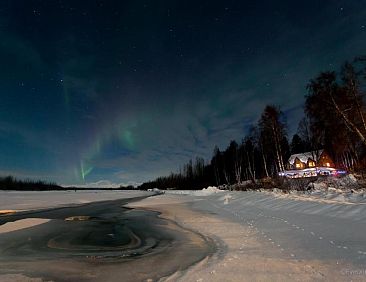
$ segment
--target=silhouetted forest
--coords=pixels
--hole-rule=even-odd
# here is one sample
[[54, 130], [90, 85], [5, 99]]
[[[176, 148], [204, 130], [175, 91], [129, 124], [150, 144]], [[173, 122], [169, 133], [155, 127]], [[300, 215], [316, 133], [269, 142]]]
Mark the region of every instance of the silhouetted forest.
[[0, 190], [15, 190], [34, 191], [38, 191], [57, 190], [65, 190], [64, 188], [54, 183], [51, 183], [42, 181], [22, 180], [18, 180], [11, 176], [6, 176], [8, 177], [4, 177], [0, 178]]
[[252, 126], [240, 142], [232, 141], [225, 150], [221, 151], [218, 147], [214, 148], [211, 160], [207, 162], [198, 157], [184, 165], [182, 171], [141, 184], [140, 189], [158, 188], [163, 189], [199, 189], [209, 186], [236, 185], [244, 183], [256, 183], [258, 179], [275, 179], [280, 171], [285, 169], [288, 158], [292, 154], [321, 149], [325, 149], [334, 161], [337, 167], [353, 172], [363, 172], [366, 167], [366, 106], [364, 96], [366, 84], [366, 57], [357, 57], [351, 62], [345, 62], [338, 71], [325, 71], [309, 81], [307, 88], [308, 92], [305, 97], [304, 117], [299, 123], [297, 132], [289, 140], [287, 132], [287, 123], [284, 114], [278, 106], [268, 104], [264, 109], [257, 123]]
[[114, 190], [112, 191], [121, 190], [135, 190], [135, 187], [131, 185], [127, 186], [121, 186], [118, 188], [103, 187], [93, 188], [68, 187], [63, 187], [51, 182], [27, 180], [19, 180], [11, 176], [5, 177], [0, 177], [0, 190], [8, 190], [31, 191], [51, 191], [60, 190], [64, 191], [69, 190], [84, 190], [82, 191], [89, 190]]

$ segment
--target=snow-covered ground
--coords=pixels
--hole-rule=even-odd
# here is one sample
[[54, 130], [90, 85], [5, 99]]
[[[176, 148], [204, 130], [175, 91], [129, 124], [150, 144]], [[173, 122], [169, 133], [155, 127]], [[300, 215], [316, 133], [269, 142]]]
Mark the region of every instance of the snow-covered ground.
[[269, 192], [264, 192], [267, 193], [273, 194], [274, 197], [293, 199], [294, 200], [312, 201], [328, 203], [358, 204], [366, 204], [366, 192], [362, 190], [360, 191], [345, 191], [340, 189], [332, 188], [326, 189], [316, 189], [304, 192], [300, 191], [290, 191], [290, 193], [284, 193], [278, 190], [276, 190]]
[[[258, 244], [249, 248], [251, 251], [255, 247], [266, 259], [267, 255], [277, 251], [278, 259], [290, 260], [294, 262], [303, 262], [306, 267], [310, 266], [320, 276], [315, 279], [334, 281], [366, 281], [366, 192], [359, 187], [355, 189], [347, 186], [352, 179], [342, 178], [343, 184], [339, 180], [333, 180], [334, 183], [314, 183], [311, 190], [304, 192], [290, 191], [290, 193], [284, 193], [276, 188], [272, 192], [258, 191], [233, 192], [229, 191], [220, 192], [212, 188], [208, 191], [197, 192], [193, 191], [166, 191], [167, 196], [171, 194], [184, 198], [194, 210], [214, 214], [218, 217], [223, 218], [225, 222], [235, 222], [242, 226], [250, 229]], [[211, 271], [218, 271], [220, 264], [215, 268], [211, 267]], [[234, 257], [235, 249], [228, 253]], [[340, 188], [334, 188], [336, 183]], [[268, 263], [266, 267], [273, 267]], [[254, 275], [254, 279], [259, 278]], [[335, 279], [335, 275], [340, 279]], [[287, 272], [282, 269], [283, 273]]]
[[255, 230], [258, 237], [264, 242], [277, 248], [286, 255], [299, 259], [309, 259], [330, 260], [340, 264], [351, 264], [362, 266], [366, 264], [366, 211], [365, 203], [332, 202], [320, 201], [308, 201], [301, 197], [295, 198], [277, 197], [274, 193], [251, 192], [234, 192], [214, 193], [205, 197], [187, 196], [192, 198], [194, 208], [203, 211], [213, 212], [221, 216], [240, 223]]
[[[276, 281], [315, 280], [341, 281], [348, 280], [359, 281], [366, 280], [366, 236], [366, 204], [359, 194], [353, 202], [328, 199], [330, 194], [344, 192], [331, 189], [315, 189], [307, 195], [291, 193], [286, 195], [279, 192], [266, 192], [254, 191], [238, 192], [222, 191], [214, 187], [199, 191], [168, 191], [158, 196], [145, 199], [146, 206], [162, 210], [173, 220], [177, 220], [184, 226], [194, 229], [208, 236], [218, 244], [217, 260], [213, 262], [203, 263], [203, 267], [199, 269], [182, 276], [183, 281], [218, 281], [243, 281], [243, 277], [247, 277], [246, 281], [259, 280], [270, 280], [277, 277]], [[21, 210], [116, 199], [147, 195], [147, 192], [103, 191], [82, 191], [78, 192], [0, 192], [0, 209]], [[179, 214], [179, 209], [183, 209], [182, 204], [189, 208]], [[136, 201], [132, 206], [138, 207], [141, 203]], [[316, 191], [324, 195], [317, 198]]]
[[[306, 191], [301, 191], [293, 190], [285, 193], [278, 189], [274, 189], [270, 192], [276, 197], [286, 198], [290, 199], [299, 200], [316, 201], [320, 202], [329, 203], [337, 202], [347, 204], [366, 204], [366, 189], [362, 188], [362, 185], [360, 185], [358, 180], [351, 174], [344, 177], [335, 177], [319, 178], [316, 182], [309, 183]], [[262, 192], [267, 192], [263, 190]]]
[[49, 219], [35, 218], [26, 218], [28, 219], [23, 219], [12, 222], [9, 222], [2, 225], [0, 225], [0, 234], [14, 231], [31, 227], [37, 225], [45, 223], [50, 221]]
[[[296, 199], [279, 197], [274, 193], [265, 193], [257, 191], [234, 192], [226, 191], [219, 192], [212, 188], [200, 194], [196, 191], [168, 191], [164, 194], [133, 203], [134, 207], [144, 207], [161, 210], [163, 215], [168, 214], [171, 219], [176, 220], [183, 226], [193, 229], [211, 238], [217, 245], [217, 251], [216, 255], [185, 273], [178, 280], [176, 275], [170, 281], [366, 281], [366, 236], [366, 205], [359, 203], [350, 204], [339, 202], [308, 201], [300, 198]], [[183, 210], [179, 203], [183, 203], [189, 209]]]
[[41, 191], [43, 192], [35, 191], [0, 191], [0, 214], [14, 211], [36, 209], [54, 207], [72, 204], [81, 204], [99, 201], [112, 200], [135, 197], [154, 194], [142, 191], [112, 191], [114, 190], [102, 191], [101, 190], [87, 191], [79, 190], [75, 191], [69, 190], [67, 191]]

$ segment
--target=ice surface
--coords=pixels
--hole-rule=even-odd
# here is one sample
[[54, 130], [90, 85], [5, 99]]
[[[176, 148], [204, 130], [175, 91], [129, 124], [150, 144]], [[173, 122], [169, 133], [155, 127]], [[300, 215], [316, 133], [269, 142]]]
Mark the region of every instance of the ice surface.
[[110, 191], [112, 190], [104, 191], [100, 190], [92, 191], [85, 191], [79, 190], [75, 191], [70, 190], [66, 191], [41, 191], [43, 192], [35, 191], [0, 191], [0, 214], [7, 210], [7, 212], [53, 207], [71, 204], [80, 204], [98, 201], [112, 200], [126, 198], [135, 197], [154, 194], [149, 192], [139, 191]]

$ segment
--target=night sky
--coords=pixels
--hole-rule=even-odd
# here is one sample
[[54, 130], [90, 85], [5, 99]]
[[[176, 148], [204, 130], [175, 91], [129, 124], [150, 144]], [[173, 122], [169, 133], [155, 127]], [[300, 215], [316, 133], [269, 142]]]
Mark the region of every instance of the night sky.
[[241, 140], [252, 123], [256, 122], [266, 104], [279, 104], [287, 117], [290, 133], [294, 133], [302, 114], [307, 82], [323, 70], [338, 69], [342, 62], [366, 53], [366, 1], [212, 1], [152, 1], [64, 1], [0, 0], [0, 175], [13, 175], [20, 178], [43, 179], [65, 184], [89, 185], [97, 182], [102, 185], [139, 183], [176, 170], [191, 158], [199, 156], [209, 160], [215, 144], [224, 149], [232, 139]]

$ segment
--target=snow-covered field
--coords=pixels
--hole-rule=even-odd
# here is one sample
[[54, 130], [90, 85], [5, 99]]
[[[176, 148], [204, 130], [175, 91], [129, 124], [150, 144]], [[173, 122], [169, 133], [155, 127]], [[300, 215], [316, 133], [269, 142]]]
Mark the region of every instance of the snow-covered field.
[[[183, 226], [194, 229], [211, 238], [218, 244], [218, 250], [216, 259], [207, 260], [182, 275], [180, 281], [327, 281], [366, 281], [366, 211], [365, 192], [361, 189], [353, 190], [345, 184], [341, 189], [334, 187], [334, 183], [315, 183], [312, 190], [301, 192], [292, 191], [286, 194], [276, 189], [270, 192], [258, 191], [233, 192], [220, 190], [214, 187], [195, 191], [166, 191], [164, 195], [149, 198], [142, 201], [142, 206], [160, 209]], [[190, 209], [178, 209], [181, 202]], [[338, 178], [336, 185], [342, 186]], [[133, 203], [138, 207], [140, 202]], [[347, 178], [340, 181], [348, 181]]]
[[273, 193], [266, 193], [254, 192], [233, 192], [215, 193], [205, 197], [195, 198], [192, 205], [196, 209], [203, 211], [214, 212], [221, 216], [240, 223], [253, 229], [261, 240], [277, 248], [285, 254], [298, 259], [309, 259], [330, 260], [340, 264], [352, 264], [360, 266], [366, 265], [366, 208], [365, 202], [352, 203], [346, 202], [309, 201], [301, 197], [294, 198], [288, 197], [279, 197]]
[[[157, 209], [168, 215], [171, 219], [176, 220], [183, 226], [194, 229], [214, 240], [218, 247], [217, 254], [186, 272], [173, 277], [171, 281], [335, 281], [366, 281], [365, 265], [366, 261], [366, 205], [357, 203], [351, 204], [335, 202], [331, 203], [279, 197], [274, 193], [267, 193], [251, 191], [241, 192], [218, 191], [212, 187], [209, 191], [167, 191], [164, 195], [148, 198], [140, 202], [135, 202], [131, 206]], [[187, 208], [181, 207], [182, 202]]]

